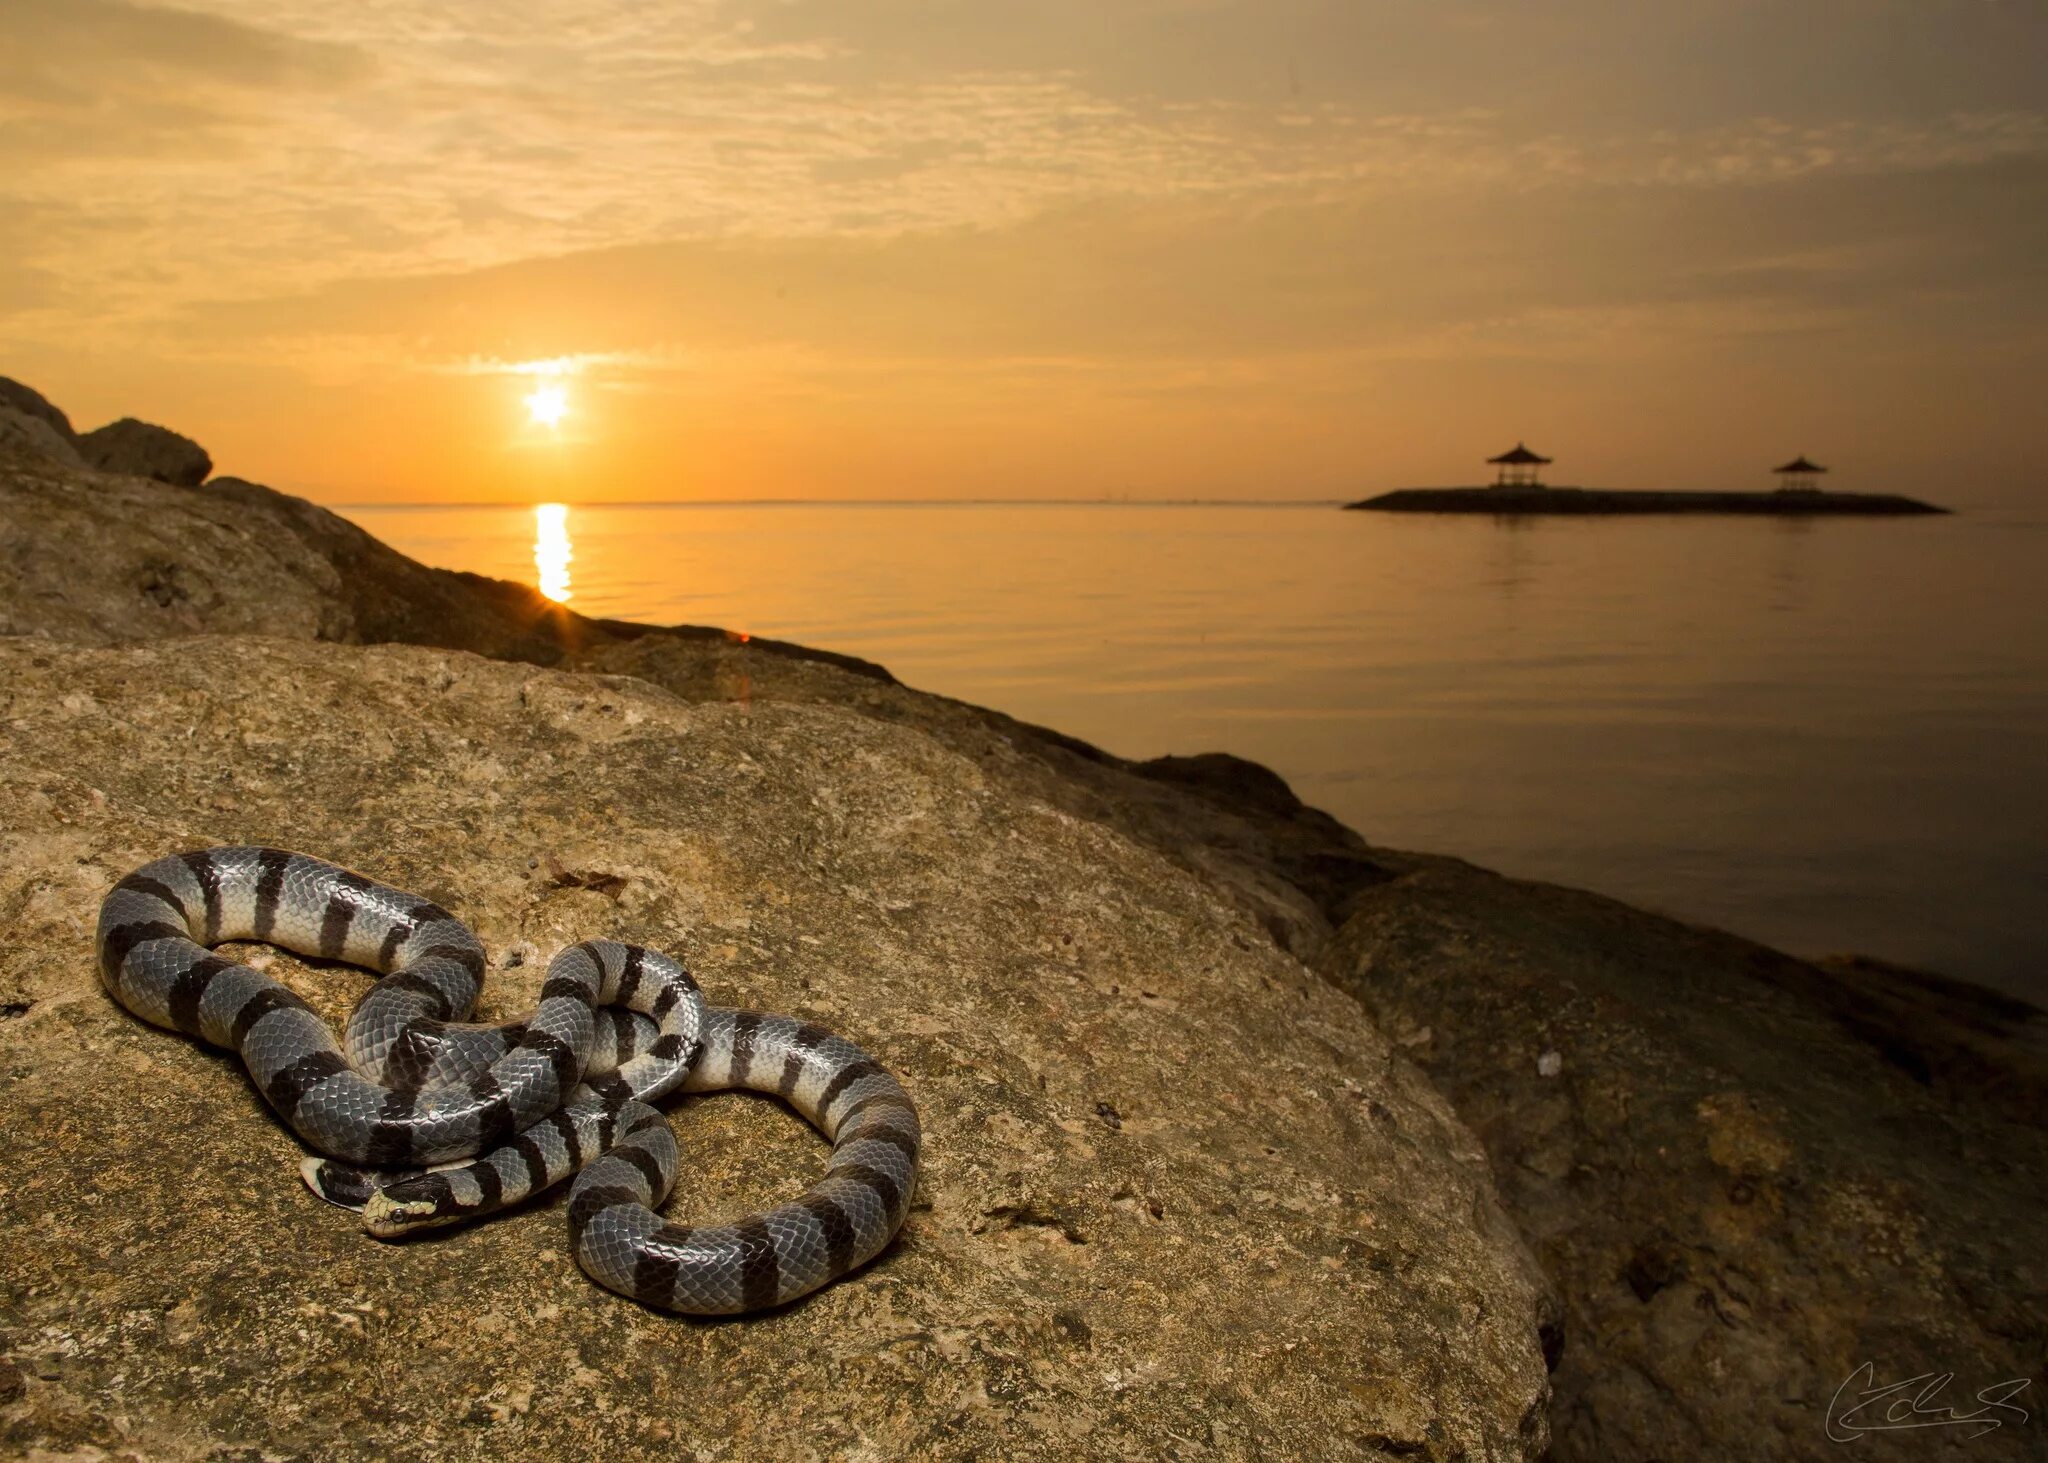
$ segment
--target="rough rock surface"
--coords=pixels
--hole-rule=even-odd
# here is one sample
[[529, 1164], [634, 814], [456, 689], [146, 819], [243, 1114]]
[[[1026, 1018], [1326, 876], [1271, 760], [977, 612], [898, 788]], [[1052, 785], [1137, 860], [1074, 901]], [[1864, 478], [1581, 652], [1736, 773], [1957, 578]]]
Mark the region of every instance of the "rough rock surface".
[[[1012, 791], [1114, 829], [1193, 870], [1254, 917], [1266, 934], [1305, 962], [1315, 963], [1335, 931], [1327, 915], [1351, 892], [1387, 876], [1362, 838], [1327, 815], [1300, 803], [1273, 773], [1231, 756], [1127, 762], [1077, 740], [997, 713], [820, 661], [759, 653], [755, 643], [663, 633], [588, 643], [568, 663], [647, 679], [691, 700], [774, 700], [846, 707], [872, 717], [913, 726], [979, 762]], [[1263, 800], [1246, 797], [1244, 787], [1270, 778]]]
[[77, 435], [65, 413], [32, 388], [11, 378], [0, 376], [0, 406], [40, 420], [52, 428], [59, 438], [68, 444], [76, 444]]
[[231, 496], [177, 489], [133, 476], [89, 476], [20, 452], [0, 456], [0, 635], [33, 635], [89, 644], [207, 631], [264, 633], [310, 639], [342, 639], [352, 624], [339, 577], [329, 560], [242, 510]]
[[[531, 589], [477, 576], [429, 569], [388, 548], [354, 525], [306, 501], [231, 477], [218, 477], [201, 487], [180, 487], [131, 476], [86, 476], [44, 459], [0, 449], [0, 634], [30, 634], [100, 645], [203, 632], [249, 632], [356, 643], [399, 641], [434, 645], [541, 664], [559, 664], [579, 643], [607, 634], [596, 623], [554, 607]], [[94, 546], [90, 556], [61, 550], [80, 543]]]
[[88, 465], [99, 471], [146, 478], [177, 486], [197, 486], [205, 481], [213, 465], [209, 454], [198, 443], [164, 427], [127, 417], [78, 436], [76, 443], [79, 452]]
[[[1338, 947], [1337, 976], [1438, 1082], [1488, 1149], [1504, 1198], [1567, 1300], [1566, 1339], [1551, 1420], [1559, 1461], [1657, 1457], [1810, 1459], [2044, 1456], [2041, 1407], [2048, 1347], [2048, 1133], [2048, 1016], [1989, 991], [1853, 961], [1830, 972], [1725, 934], [1693, 928], [1578, 891], [1512, 881], [1451, 860], [1389, 855], [1402, 875], [1358, 895]], [[1873, 1416], [1840, 1421], [1864, 1387], [1953, 1372], [1938, 1406], [1977, 1411], [1979, 1389], [2030, 1379], [1998, 1434], [1959, 1428], [1864, 1432], [1847, 1451], [1827, 1434], [1831, 1405], [1843, 1433]], [[1877, 1378], [1836, 1393], [1867, 1362]]]
[[[1544, 1286], [1494, 1201], [1483, 1158], [1441, 1099], [1344, 995], [1309, 973], [1199, 879], [1112, 830], [1005, 792], [975, 764], [921, 731], [843, 709], [760, 701], [691, 704], [646, 682], [509, 665], [443, 651], [214, 636], [109, 650], [0, 639], [0, 902], [10, 933], [0, 948], [1, 1341], [15, 1378], [0, 1407], [4, 1447], [180, 1456], [622, 1457], [1117, 1455], [1536, 1457], [1545, 1442]], [[545, 956], [573, 939], [605, 933], [685, 951], [713, 997], [794, 1012], [857, 1034], [904, 1076], [928, 1124], [928, 1168], [905, 1236], [871, 1268], [809, 1300], [746, 1323], [705, 1324], [646, 1312], [592, 1286], [565, 1256], [560, 1200], [433, 1241], [381, 1246], [297, 1185], [294, 1143], [254, 1096], [237, 1062], [129, 1018], [96, 986], [89, 943], [99, 897], [127, 869], [172, 848], [261, 839], [351, 862], [468, 916], [501, 963], [485, 986], [490, 1017], [530, 1006]], [[680, 1105], [683, 1149], [703, 1169], [671, 1211], [701, 1216], [793, 1192], [818, 1171], [823, 1148], [772, 1103], [725, 1096]], [[335, 1017], [361, 987], [356, 972], [278, 965]]]
[[0, 403], [0, 448], [21, 450], [50, 459], [65, 467], [83, 469], [86, 465], [72, 442], [45, 418]]

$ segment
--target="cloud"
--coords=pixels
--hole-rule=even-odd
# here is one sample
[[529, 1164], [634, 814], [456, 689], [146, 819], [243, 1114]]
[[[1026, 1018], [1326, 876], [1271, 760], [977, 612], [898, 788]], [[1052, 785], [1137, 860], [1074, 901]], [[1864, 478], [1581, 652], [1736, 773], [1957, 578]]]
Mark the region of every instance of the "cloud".
[[212, 85], [263, 88], [340, 85], [361, 78], [371, 66], [367, 54], [356, 46], [304, 38], [202, 11], [117, 0], [10, 0], [0, 15], [0, 85], [10, 95], [76, 103], [107, 87], [145, 80], [168, 86]]
[[322, 381], [406, 379], [457, 394], [537, 361], [568, 358], [594, 393], [691, 389], [721, 373], [761, 391], [868, 400], [889, 381], [955, 404], [1031, 392], [1162, 401], [1270, 390], [1328, 405], [1404, 369], [1541, 370], [1766, 354], [1792, 337], [1901, 349], [1910, 324], [1926, 356], [2019, 351], [2017, 332], [2039, 328], [2048, 163], [2048, 26], [2041, 8], [1943, 0], [1697, 0], [1657, 7], [1626, 0], [1048, 0], [1033, 6], [976, 0], [438, 0], [189, 0], [179, 9], [120, 0], [0, 0], [0, 248], [14, 277], [0, 299], [12, 345], [299, 372]]
[[458, 359], [422, 363], [421, 369], [441, 374], [487, 377], [577, 377], [594, 371], [615, 372], [625, 369], [652, 365], [660, 358], [657, 352], [586, 352], [533, 359], [509, 360], [501, 357], [472, 355]]
[[[1514, 200], [1456, 190], [1304, 200], [1290, 195], [1078, 202], [1011, 223], [855, 239], [695, 240], [580, 251], [475, 270], [339, 282], [303, 294], [198, 303], [179, 320], [178, 337], [254, 358], [302, 347], [332, 357], [343, 350], [369, 367], [489, 374], [563, 356], [603, 383], [715, 370], [904, 378], [911, 371], [1185, 373], [1191, 362], [1374, 360], [1610, 352], [1683, 354], [1753, 338], [1875, 330], [1921, 301], [1938, 300], [1948, 322], [1924, 347], [1931, 354], [2042, 325], [2041, 297], [2022, 308], [2048, 254], [2048, 158], [2019, 158], [1927, 173], [1846, 173], [1794, 182], [1765, 178], [1691, 190], [1638, 181], [1532, 191]], [[1570, 321], [1591, 322], [1573, 345]]]
[[[339, 91], [295, 93], [267, 111], [155, 104], [149, 127], [83, 128], [51, 156], [31, 145], [56, 123], [16, 136], [13, 200], [62, 217], [40, 264], [92, 283], [106, 317], [123, 325], [169, 298], [202, 298], [231, 277], [238, 292], [304, 290], [327, 280], [489, 267], [518, 259], [667, 240], [873, 238], [912, 232], [1002, 228], [1095, 199], [1338, 203], [1409, 194], [1491, 196], [1507, 207], [1532, 190], [1628, 184], [1705, 188], [1843, 174], [1965, 167], [1990, 159], [2048, 154], [2048, 122], [2036, 114], [1961, 114], [1913, 123], [1845, 121], [1805, 127], [1763, 119], [1692, 133], [1531, 134], [1515, 119], [1484, 110], [1375, 116], [1330, 104], [1306, 110], [1103, 97], [1065, 75], [967, 75], [860, 86], [806, 77], [801, 60], [776, 49], [764, 70], [703, 61], [696, 41], [666, 63], [703, 72], [685, 85], [641, 53], [626, 70], [647, 73], [633, 89], [609, 74], [536, 78], [515, 61], [431, 71], [426, 58], [394, 59]], [[122, 147], [145, 149], [176, 166], [145, 167], [119, 156]], [[171, 279], [129, 276], [137, 256]]]
[[0, 317], [26, 310], [52, 307], [63, 299], [63, 288], [56, 276], [46, 270], [29, 267], [0, 271]]
[[[1032, 19], [1020, 7], [870, 4], [862, 8], [580, 0], [536, 12], [465, 0], [428, 7], [256, 0], [234, 7], [249, 20], [105, 0], [20, 0], [4, 13], [20, 41], [0, 78], [0, 198], [70, 212], [65, 241], [42, 264], [112, 287], [101, 308], [118, 319], [146, 301], [124, 278], [123, 260], [145, 255], [193, 297], [213, 279], [278, 290], [334, 278], [488, 266], [524, 257], [666, 239], [856, 236], [1005, 225], [1088, 198], [1347, 197], [1378, 190], [1495, 191], [1634, 181], [1698, 187], [1849, 171], [1910, 170], [2048, 150], [2041, 112], [1989, 109], [1800, 120], [1750, 116], [1683, 128], [1643, 128], [1632, 118], [1547, 115], [1528, 104], [1523, 83], [1472, 85], [1491, 52], [1467, 61], [1443, 42], [1454, 31], [1532, 45], [1528, 23], [1498, 6], [1286, 6], [1271, 14], [1240, 4], [1157, 3], [1059, 10]], [[1341, 53], [1387, 47], [1437, 83], [1434, 103], [1399, 110], [1354, 88], [1198, 86], [1218, 65], [1239, 59], [1263, 27]], [[1107, 62], [1140, 40], [1182, 58], [1174, 75], [1137, 87]], [[953, 56], [959, 64], [906, 68], [901, 55]]]
[[343, 87], [366, 77], [372, 68], [369, 56], [355, 47], [300, 38], [221, 16], [119, 0], [10, 0], [0, 11], [0, 166], [19, 179], [70, 162], [156, 160], [173, 163], [204, 157], [229, 157], [259, 145], [264, 93], [299, 93]]

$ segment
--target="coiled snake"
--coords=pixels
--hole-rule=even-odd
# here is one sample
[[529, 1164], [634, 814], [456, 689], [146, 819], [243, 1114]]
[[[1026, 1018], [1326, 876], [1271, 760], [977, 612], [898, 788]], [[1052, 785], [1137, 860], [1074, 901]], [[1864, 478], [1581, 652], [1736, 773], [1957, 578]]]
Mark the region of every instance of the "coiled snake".
[[[550, 964], [533, 1014], [495, 1026], [466, 1022], [485, 971], [485, 952], [469, 929], [438, 906], [315, 857], [243, 845], [164, 857], [121, 879], [102, 904], [97, 939], [101, 979], [115, 999], [140, 1018], [238, 1052], [266, 1101], [322, 1158], [301, 1165], [308, 1184], [325, 1199], [362, 1211], [365, 1229], [382, 1238], [485, 1216], [575, 1175], [568, 1207], [572, 1252], [593, 1280], [649, 1306], [697, 1314], [732, 1314], [792, 1301], [863, 1264], [887, 1245], [905, 1218], [916, 1182], [922, 1136], [916, 1108], [898, 1081], [849, 1041], [790, 1018], [706, 1005], [694, 980], [676, 960], [640, 946], [592, 940], [562, 951]], [[717, 1227], [683, 1228], [655, 1214], [677, 1178], [676, 1140], [652, 1102], [667, 1094], [735, 1088], [779, 1094], [833, 1142], [825, 1178], [794, 1202]], [[382, 977], [353, 1009], [340, 1041], [299, 996], [257, 969], [212, 954], [212, 946], [245, 938], [377, 971]]]

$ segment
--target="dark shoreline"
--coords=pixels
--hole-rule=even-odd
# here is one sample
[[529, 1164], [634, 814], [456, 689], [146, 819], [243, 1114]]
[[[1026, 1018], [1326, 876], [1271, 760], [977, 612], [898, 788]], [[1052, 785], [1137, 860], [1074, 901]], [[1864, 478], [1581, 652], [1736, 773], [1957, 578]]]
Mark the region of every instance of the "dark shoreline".
[[1344, 505], [1345, 509], [1404, 512], [1479, 513], [1498, 515], [1570, 515], [1702, 513], [1800, 517], [1819, 516], [1897, 516], [1947, 514], [1950, 510], [1901, 496], [1826, 492], [1720, 492], [1592, 489], [1571, 487], [1406, 488]]

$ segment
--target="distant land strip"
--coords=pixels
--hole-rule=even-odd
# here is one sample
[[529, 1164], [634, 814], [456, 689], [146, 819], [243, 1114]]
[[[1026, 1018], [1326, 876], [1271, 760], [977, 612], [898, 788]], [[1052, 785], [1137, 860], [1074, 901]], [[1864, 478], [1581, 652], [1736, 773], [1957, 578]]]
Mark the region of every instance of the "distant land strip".
[[1861, 515], [1880, 516], [1947, 514], [1950, 510], [1899, 495], [1808, 491], [1780, 492], [1617, 490], [1564, 487], [1405, 488], [1344, 505], [1346, 509], [1403, 512], [1572, 515], [1702, 513], [1783, 516]]

